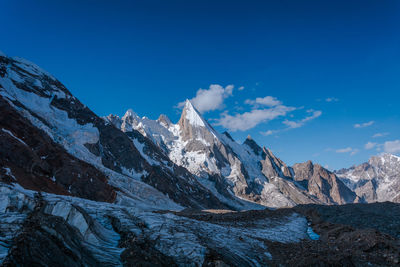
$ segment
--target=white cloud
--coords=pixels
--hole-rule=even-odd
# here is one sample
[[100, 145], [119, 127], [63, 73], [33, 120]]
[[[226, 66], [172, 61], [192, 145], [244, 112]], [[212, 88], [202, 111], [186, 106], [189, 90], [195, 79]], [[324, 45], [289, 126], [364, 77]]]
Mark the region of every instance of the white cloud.
[[336, 152], [339, 153], [348, 153], [352, 151], [353, 149], [350, 147], [346, 147], [348, 148], [337, 149]]
[[264, 132], [261, 132], [259, 133], [265, 136], [269, 136], [279, 131], [272, 130], [268, 130]]
[[277, 98], [271, 96], [267, 96], [263, 98], [259, 97], [254, 100], [248, 99], [244, 102], [247, 104], [255, 106], [265, 106], [272, 107], [277, 106], [282, 104], [282, 102], [278, 100], [277, 99]]
[[372, 142], [367, 142], [364, 147], [365, 147], [365, 149], [369, 150], [374, 148], [379, 144]]
[[245, 87], [243, 86], [241, 86], [237, 89], [240, 91], [244, 90]]
[[384, 143], [384, 151], [387, 153], [394, 153], [392, 154], [400, 153], [400, 140], [395, 140], [393, 141], [388, 141]]
[[338, 98], [332, 97], [328, 97], [330, 98], [326, 98], [325, 101], [328, 102], [337, 102], [340, 100]]
[[377, 138], [382, 137], [389, 135], [389, 133], [388, 132], [384, 132], [382, 133], [377, 133], [372, 136], [373, 138]]
[[367, 122], [359, 124], [355, 124], [354, 127], [355, 128], [362, 128], [370, 126], [374, 124], [376, 122], [372, 121], [368, 121], [370, 122]]
[[[212, 84], [208, 89], [200, 89], [196, 92], [196, 96], [191, 99], [192, 104], [196, 107], [198, 111], [202, 113], [222, 108], [224, 100], [228, 97], [232, 95], [232, 92], [234, 87], [233, 85], [229, 85], [224, 88], [220, 85], [216, 84]], [[177, 107], [183, 107], [186, 102], [180, 102]]]
[[282, 122], [290, 128], [297, 128], [302, 127], [305, 123], [314, 119], [317, 118], [322, 115], [322, 113], [321, 111], [307, 110], [308, 113], [311, 113], [311, 115], [302, 119], [303, 120], [295, 121], [290, 121], [286, 119], [286, 120]]
[[240, 130], [242, 131], [250, 129], [261, 123], [269, 121], [281, 116], [285, 116], [289, 112], [297, 109], [293, 107], [288, 107], [283, 105], [279, 105], [266, 109], [254, 109], [248, 112], [243, 113], [234, 115], [234, 116], [230, 115], [226, 112], [221, 114], [221, 118], [215, 119], [216, 123], [213, 125], [219, 125], [232, 131], [236, 131]]
[[350, 153], [351, 156], [352, 154], [352, 156], [358, 153], [359, 151], [360, 150], [355, 148], [349, 147], [344, 148], [335, 150], [336, 153]]

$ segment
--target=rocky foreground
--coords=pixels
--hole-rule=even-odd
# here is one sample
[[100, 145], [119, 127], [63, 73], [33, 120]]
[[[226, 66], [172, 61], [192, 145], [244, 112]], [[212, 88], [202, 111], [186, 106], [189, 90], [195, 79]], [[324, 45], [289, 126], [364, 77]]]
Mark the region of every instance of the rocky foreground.
[[351, 204], [339, 206], [313, 205], [302, 205], [292, 208], [243, 211], [178, 209], [155, 209], [138, 202], [136, 207], [126, 207], [114, 204], [91, 201], [73, 197], [34, 192], [3, 184], [0, 188], [1, 192], [0, 235], [1, 233], [0, 255], [3, 266], [261, 266], [394, 266], [399, 264], [400, 254], [400, 204], [389, 203], [361, 204]]
[[[398, 182], [399, 159], [394, 156], [381, 157], [365, 165], [334, 173], [310, 161], [289, 167], [266, 147], [260, 147], [250, 136], [242, 143], [238, 143], [227, 133], [218, 133], [187, 100], [179, 122], [174, 124], [165, 115], [154, 121], [128, 111], [122, 119], [117, 116], [99, 117], [76, 98], [56, 78], [33, 63], [20, 58], [12, 58], [0, 53], [0, 263], [4, 266], [275, 266], [335, 266], [390, 266], [399, 264], [400, 204], [372, 202], [389, 200], [398, 203]], [[324, 205], [348, 204], [343, 206], [328, 206]]]

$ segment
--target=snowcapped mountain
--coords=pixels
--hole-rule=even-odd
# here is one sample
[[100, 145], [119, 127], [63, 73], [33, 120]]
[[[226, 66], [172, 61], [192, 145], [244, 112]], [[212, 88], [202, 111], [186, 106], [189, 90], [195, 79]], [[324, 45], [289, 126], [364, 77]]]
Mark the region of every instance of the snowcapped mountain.
[[[237, 198], [246, 200], [270, 207], [293, 206], [297, 204], [316, 203], [334, 203], [338, 204], [351, 203], [355, 200], [355, 194], [339, 181], [337, 183], [335, 175], [324, 169], [324, 176], [316, 175], [320, 181], [316, 182], [312, 178], [308, 188], [307, 182], [300, 182], [295, 177], [295, 171], [278, 158], [268, 149], [262, 148], [249, 136], [242, 145], [233, 140], [229, 133], [220, 134], [206, 121], [189, 100], [186, 100], [180, 119], [175, 125], [165, 115], [161, 115], [159, 119], [154, 121], [145, 117], [141, 118], [131, 110], [128, 110], [122, 118], [110, 114], [106, 119], [129, 135], [133, 131], [137, 131], [151, 140], [176, 164], [183, 167], [196, 176], [199, 182], [213, 192], [223, 203], [229, 203], [229, 200]], [[348, 195], [343, 198], [339, 195], [343, 192]], [[299, 180], [304, 181], [312, 177], [313, 173], [309, 177]], [[337, 198], [332, 198], [330, 194], [336, 194]], [[323, 186], [316, 186], [326, 181]], [[323, 167], [318, 166], [318, 171]], [[329, 184], [329, 188], [325, 187]]]
[[[174, 201], [184, 206], [196, 208], [228, 208], [204, 187], [185, 169], [177, 166], [166, 157], [146, 138], [134, 130], [131, 135], [138, 136], [134, 140], [95, 114], [71, 94], [59, 81], [35, 64], [23, 59], [1, 56], [0, 61], [0, 102], [2, 110], [2, 120], [0, 125], [3, 145], [1, 150], [2, 171], [10, 183], [14, 176], [16, 182], [28, 189], [71, 195], [102, 201], [121, 201], [136, 192], [135, 186], [146, 187], [154, 191], [154, 196], [162, 196], [167, 203]], [[86, 174], [77, 170], [87, 170]], [[146, 150], [149, 146], [154, 149]], [[17, 155], [14, 151], [21, 151]]]
[[[281, 215], [274, 219], [267, 219], [263, 214], [258, 218], [246, 217], [245, 224], [215, 221], [207, 222], [190, 218], [185, 214], [175, 213], [186, 208], [205, 209], [236, 209], [263, 208], [258, 205], [233, 197], [223, 197], [208, 189], [187, 169], [172, 162], [164, 151], [169, 147], [178, 145], [176, 138], [184, 138], [184, 144], [190, 146], [189, 138], [172, 133], [166, 136], [169, 140], [157, 139], [157, 131], [145, 136], [130, 127], [135, 116], [131, 111], [121, 121], [122, 131], [113, 126], [120, 118], [114, 118], [113, 124], [97, 116], [72, 95], [59, 81], [31, 62], [17, 58], [11, 58], [1, 55], [0, 60], [0, 248], [0, 262], [6, 266], [58, 265], [69, 266], [118, 266], [145, 263], [151, 260], [154, 264], [189, 265], [215, 264], [222, 262], [232, 265], [266, 264], [272, 257], [266, 250], [264, 239], [276, 242], [298, 242], [307, 237], [307, 221], [305, 217], [293, 212]], [[166, 117], [161, 116], [151, 129], [165, 129], [173, 126]], [[220, 243], [233, 245], [221, 251]], [[157, 140], [165, 142], [165, 149], [158, 145]], [[141, 119], [147, 126], [152, 122]], [[250, 228], [245, 226], [251, 222], [255, 224]], [[198, 125], [205, 122], [197, 121]]]
[[[333, 213], [325, 206], [313, 205], [273, 211], [264, 207], [285, 207], [303, 203], [344, 204], [357, 201], [355, 196], [334, 174], [309, 162], [289, 167], [268, 149], [261, 148], [250, 136], [240, 145], [227, 133], [221, 134], [214, 130], [188, 100], [176, 125], [163, 114], [156, 121], [136, 115], [131, 109], [122, 118], [112, 115], [101, 119], [78, 100], [55, 78], [35, 64], [20, 58], [10, 58], [0, 52], [0, 265], [5, 266], [264, 266], [285, 262], [289, 266], [302, 255], [304, 263], [315, 262], [315, 253], [300, 250], [313, 246], [335, 256], [328, 261], [339, 265], [350, 257], [346, 254], [336, 255], [330, 248], [343, 247], [355, 255], [368, 253], [367, 261], [382, 263], [383, 254], [390, 250], [385, 265], [394, 263], [398, 254], [396, 243], [382, 233], [374, 233], [373, 238], [384, 245], [365, 245], [365, 235], [371, 241], [371, 233], [360, 230], [355, 241], [354, 232], [344, 231], [347, 236], [332, 244], [331, 237], [333, 231], [336, 236], [346, 217], [336, 224], [323, 217]], [[385, 159], [376, 164], [389, 180], [393, 180], [398, 167], [398, 159]], [[366, 265], [365, 257], [356, 260], [357, 266]], [[321, 238], [312, 231], [312, 223], [320, 230]], [[392, 230], [378, 222], [378, 227], [392, 234]], [[340, 214], [354, 214], [350, 204], [343, 210], [352, 210]], [[390, 216], [398, 216], [389, 210]], [[392, 211], [399, 208], [388, 206]], [[358, 241], [360, 249], [354, 248]]]
[[385, 201], [400, 202], [400, 157], [390, 154], [383, 154], [381, 155], [371, 157], [368, 162], [363, 163], [363, 164], [346, 169], [342, 169], [336, 172], [337, 176], [351, 189], [355, 191], [361, 198], [368, 202]]

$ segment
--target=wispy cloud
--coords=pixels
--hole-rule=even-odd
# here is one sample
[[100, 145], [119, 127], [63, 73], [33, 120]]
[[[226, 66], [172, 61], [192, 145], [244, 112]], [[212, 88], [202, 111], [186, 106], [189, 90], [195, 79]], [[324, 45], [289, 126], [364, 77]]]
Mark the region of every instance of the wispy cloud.
[[[191, 99], [192, 104], [196, 107], [198, 111], [202, 113], [222, 108], [223, 107], [223, 103], [225, 99], [232, 95], [232, 90], [233, 92], [234, 87], [233, 85], [229, 85], [225, 87], [217, 84], [213, 84], [207, 89], [200, 89], [196, 92], [196, 96]], [[178, 103], [178, 107], [180, 108], [184, 106], [185, 101]]]
[[241, 86], [237, 89], [240, 91], [244, 90], [246, 88], [243, 86]]
[[259, 133], [265, 136], [269, 136], [274, 134], [280, 131], [277, 130], [266, 130], [268, 131], [261, 132]]
[[338, 149], [337, 148], [336, 153], [347, 153], [352, 151], [353, 149], [350, 147], [348, 147], [346, 148]]
[[248, 112], [240, 114], [231, 115], [226, 112], [222, 113], [220, 119], [214, 119], [215, 123], [213, 124], [223, 126], [223, 127], [232, 131], [239, 131], [237, 130], [244, 131], [253, 128], [259, 124], [270, 121], [279, 117], [284, 116], [288, 113], [296, 109], [295, 107], [290, 107], [282, 105], [278, 105], [273, 107], [264, 109], [254, 109]]
[[354, 128], [364, 128], [372, 125], [376, 122], [372, 121], [368, 121], [370, 122], [360, 123], [354, 124]]
[[[292, 129], [299, 128], [305, 125], [307, 122], [319, 117], [323, 113], [320, 111], [316, 111], [311, 109], [306, 112], [312, 115], [306, 117], [301, 120], [297, 121], [292, 121], [285, 119], [282, 123], [288, 126], [288, 127], [283, 129], [277, 130], [269, 130], [260, 132], [260, 134], [265, 135], [263, 136], [268, 136], [282, 132], [288, 131], [288, 130]], [[291, 117], [293, 117], [292, 114]], [[300, 109], [302, 108], [297, 108]]]
[[387, 141], [383, 144], [384, 150], [387, 153], [394, 153], [392, 154], [400, 153], [400, 140], [395, 140], [393, 141]]
[[388, 132], [384, 132], [382, 133], [377, 133], [372, 136], [373, 138], [377, 138], [382, 137], [389, 135], [389, 133]]
[[256, 106], [254, 107], [263, 106], [273, 107], [276, 106], [281, 105], [282, 103], [281, 101], [277, 100], [277, 98], [270, 96], [265, 96], [267, 97], [262, 97], [264, 98], [259, 97], [253, 100], [249, 99], [245, 100], [245, 103], [251, 105]]
[[298, 128], [304, 126], [305, 123], [312, 120], [317, 118], [322, 115], [322, 112], [320, 111], [311, 110], [307, 110], [307, 113], [310, 113], [311, 115], [306, 117], [301, 120], [297, 121], [291, 121], [286, 119], [286, 120], [282, 122], [290, 128]]
[[340, 100], [338, 98], [332, 97], [328, 97], [330, 98], [326, 98], [325, 101], [328, 102], [337, 102]]
[[369, 150], [374, 148], [377, 147], [378, 144], [374, 142], [367, 142], [364, 147], [366, 150]]
[[336, 153], [350, 153], [350, 155], [354, 155], [358, 153], [359, 151], [360, 150], [355, 148], [349, 147], [345, 147], [347, 148], [343, 148], [335, 150]]

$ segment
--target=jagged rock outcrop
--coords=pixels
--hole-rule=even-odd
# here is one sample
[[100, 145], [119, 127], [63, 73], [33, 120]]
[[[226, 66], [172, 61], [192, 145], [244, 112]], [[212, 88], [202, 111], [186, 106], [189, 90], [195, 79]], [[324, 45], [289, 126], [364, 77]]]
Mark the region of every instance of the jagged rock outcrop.
[[309, 194], [316, 196], [321, 202], [329, 204], [341, 204], [352, 203], [357, 200], [357, 195], [346, 186], [343, 182], [339, 180], [335, 174], [327, 170], [318, 164], [314, 164], [310, 161], [306, 161], [308, 162], [296, 164], [293, 167], [294, 179], [300, 182], [306, 182], [307, 187]]
[[[238, 144], [227, 132], [220, 134], [206, 121], [189, 100], [186, 100], [181, 116], [177, 124], [173, 124], [169, 119], [162, 115], [156, 122], [145, 117], [141, 118], [130, 109], [119, 121], [117, 119], [114, 125], [127, 133], [135, 129], [147, 137], [165, 153], [172, 162], [185, 168], [197, 177], [198, 181], [217, 194], [220, 200], [233, 206], [237, 205], [234, 200], [238, 198], [272, 207], [292, 206], [297, 204], [316, 203], [349, 203], [355, 200], [348, 196], [340, 196], [340, 194], [352, 194], [339, 186], [341, 190], [337, 190], [335, 178], [330, 179], [332, 190], [320, 190], [319, 198], [316, 193], [317, 189], [311, 186], [313, 193], [309, 191], [307, 180], [312, 177], [314, 173], [309, 173], [309, 177], [305, 180], [297, 181], [294, 177], [294, 170], [273, 154], [271, 150], [261, 147], [249, 136], [242, 144]], [[115, 121], [115, 116], [108, 116], [110, 122]], [[335, 194], [335, 200], [331, 199], [330, 193]], [[325, 178], [329, 178], [329, 174]]]
[[265, 148], [264, 147], [262, 151], [263, 155], [262, 166], [262, 170], [266, 177], [292, 177], [292, 174], [289, 167], [282, 161], [273, 154], [271, 150]]
[[[70, 194], [95, 200], [106, 201], [116, 201], [116, 191], [127, 193], [127, 183], [125, 177], [146, 182], [182, 205], [195, 208], [228, 208], [185, 170], [174, 172], [172, 164], [167, 157], [162, 158], [165, 162], [158, 162], [159, 159], [148, 157], [143, 151], [144, 143], [151, 143], [144, 138], [142, 142], [134, 143], [130, 137], [112, 124], [96, 115], [76, 98], [55, 78], [35, 64], [20, 58], [11, 58], [0, 55], [0, 102], [2, 110], [1, 125], [2, 146], [0, 150], [3, 154], [0, 160], [3, 165], [0, 169], [0, 175], [10, 182], [14, 175], [17, 182], [26, 188], [62, 194]], [[114, 123], [118, 120], [115, 116]]]
[[66, 195], [72, 195], [98, 201], [104, 201], [113, 202], [117, 196], [114, 188], [108, 184], [106, 175], [91, 165], [71, 155], [61, 146], [53, 141], [46, 133], [32, 125], [31, 122], [22, 116], [6, 101], [0, 95], [0, 180], [9, 183], [17, 183], [28, 189]]
[[[363, 266], [371, 263], [384, 266], [399, 264], [399, 208], [397, 204], [383, 203], [367, 206], [340, 207], [340, 216], [332, 216], [332, 210], [323, 205], [310, 205], [289, 209], [268, 210], [261, 205], [272, 207], [287, 207], [302, 203], [340, 204], [355, 201], [353, 192], [345, 187], [335, 175], [316, 164], [309, 162], [289, 167], [268, 149], [262, 148], [250, 137], [239, 145], [228, 133], [218, 134], [188, 100], [180, 120], [174, 125], [164, 114], [155, 121], [139, 116], [130, 110], [121, 118], [114, 116], [100, 118], [81, 103], [55, 78], [31, 62], [18, 58], [10, 58], [0, 53], [0, 264], [7, 266], [130, 266], [134, 265], [165, 266], [263, 266], [279, 264], [319, 264], [321, 260], [328, 265], [343, 264]], [[394, 201], [398, 200], [396, 177], [398, 158], [389, 157], [372, 161], [367, 173], [385, 174], [384, 182], [371, 179], [367, 181], [375, 189], [378, 200], [386, 185]], [[328, 257], [315, 259], [315, 250]]]

